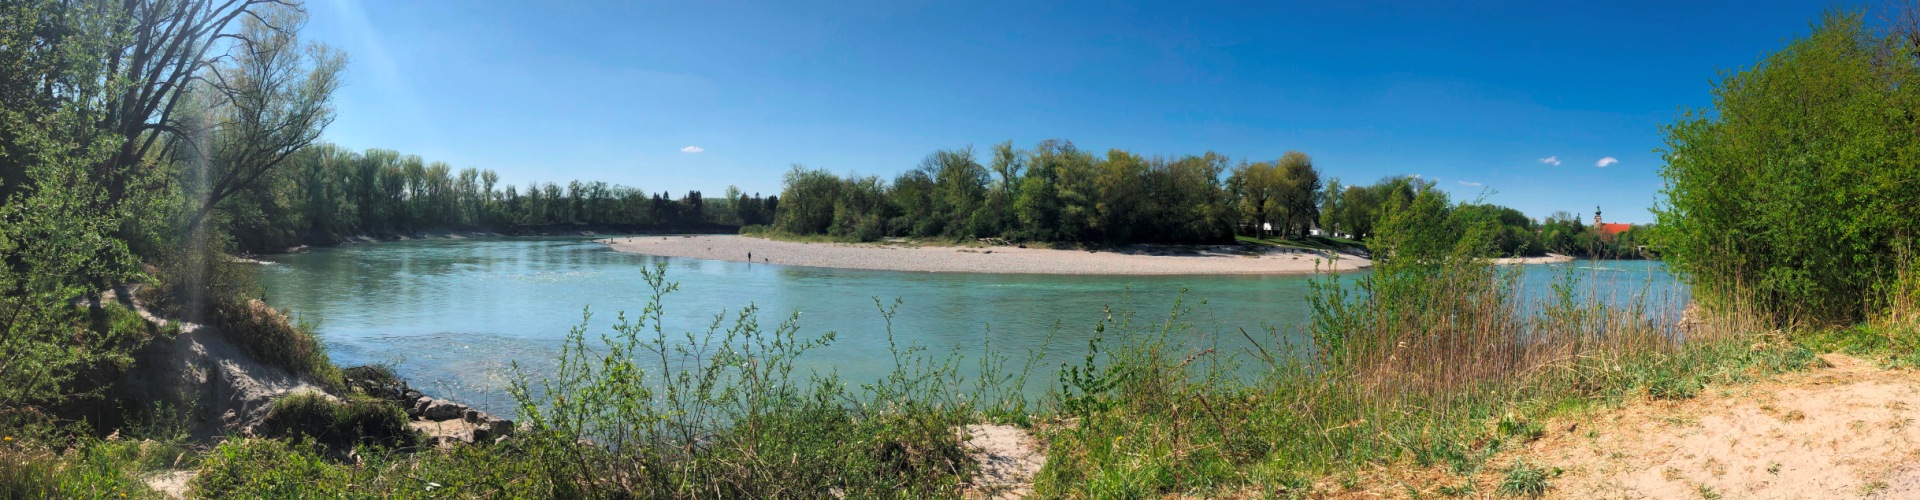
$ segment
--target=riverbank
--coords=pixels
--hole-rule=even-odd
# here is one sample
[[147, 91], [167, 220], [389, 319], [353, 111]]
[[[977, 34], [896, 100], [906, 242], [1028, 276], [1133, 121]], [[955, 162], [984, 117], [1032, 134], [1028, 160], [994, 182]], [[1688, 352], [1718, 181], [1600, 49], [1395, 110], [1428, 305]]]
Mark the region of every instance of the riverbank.
[[1194, 246], [1133, 245], [1112, 250], [1059, 250], [1004, 246], [982, 247], [948, 247], [842, 243], [807, 243], [728, 235], [724, 236], [639, 236], [602, 239], [616, 251], [638, 254], [778, 265], [873, 270], [1012, 274], [1109, 275], [1238, 275], [1307, 274], [1327, 270], [1351, 271], [1368, 267], [1371, 261], [1357, 255], [1282, 248], [1252, 248], [1234, 245]]
[[603, 235], [669, 235], [702, 234], [729, 235], [738, 233], [738, 226], [711, 224], [688, 225], [569, 225], [490, 227], [455, 229], [444, 228], [410, 231], [380, 232], [311, 236], [296, 240], [289, 245], [265, 248], [243, 249], [243, 254], [250, 255], [300, 253], [312, 247], [316, 247], [429, 239], [467, 239], [513, 237], [568, 236], [593, 237]]
[[1575, 260], [1572, 256], [1548, 253], [1547, 255], [1534, 257], [1510, 257], [1493, 259], [1496, 265], [1510, 265], [1543, 264], [1562, 263], [1571, 262]]

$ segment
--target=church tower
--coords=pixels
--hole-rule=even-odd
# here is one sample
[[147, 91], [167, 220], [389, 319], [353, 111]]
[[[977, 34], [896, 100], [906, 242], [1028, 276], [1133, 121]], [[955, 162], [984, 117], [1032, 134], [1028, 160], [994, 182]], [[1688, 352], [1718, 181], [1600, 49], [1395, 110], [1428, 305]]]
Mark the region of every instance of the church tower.
[[1596, 205], [1596, 210], [1594, 216], [1594, 225], [1597, 227], [1603, 224], [1602, 219], [1600, 207]]

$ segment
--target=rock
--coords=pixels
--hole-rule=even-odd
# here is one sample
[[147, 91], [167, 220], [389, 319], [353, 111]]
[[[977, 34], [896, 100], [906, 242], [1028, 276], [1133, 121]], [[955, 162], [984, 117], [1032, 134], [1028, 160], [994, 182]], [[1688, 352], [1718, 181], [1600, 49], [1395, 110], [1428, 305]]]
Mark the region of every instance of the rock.
[[401, 401], [410, 403], [413, 401], [424, 398], [424, 394], [417, 390], [413, 389], [407, 389], [401, 393]]
[[477, 423], [482, 421], [482, 417], [486, 414], [473, 409], [469, 408], [463, 412], [462, 417], [463, 420], [470, 423]]
[[489, 431], [492, 436], [505, 437], [511, 435], [515, 429], [514, 421], [490, 416], [484, 425]]
[[420, 397], [411, 401], [407, 406], [406, 411], [410, 418], [425, 418], [425, 414], [427, 409], [433, 401], [431, 398]]
[[422, 413], [423, 418], [434, 421], [442, 421], [460, 418], [469, 410], [465, 405], [441, 399], [432, 399]]

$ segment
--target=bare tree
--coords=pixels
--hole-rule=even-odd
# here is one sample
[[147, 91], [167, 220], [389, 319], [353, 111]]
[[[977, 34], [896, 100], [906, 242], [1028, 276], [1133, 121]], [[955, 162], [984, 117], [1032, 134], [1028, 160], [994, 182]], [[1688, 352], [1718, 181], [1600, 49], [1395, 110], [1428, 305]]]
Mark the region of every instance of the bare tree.
[[211, 134], [211, 151], [207, 152], [206, 190], [189, 221], [189, 230], [197, 228], [212, 209], [223, 200], [244, 189], [299, 150], [312, 144], [335, 117], [330, 99], [341, 83], [339, 76], [347, 61], [343, 55], [322, 44], [301, 45], [296, 34], [305, 21], [305, 13], [292, 6], [276, 6], [255, 12], [246, 19], [230, 54], [210, 69], [203, 85], [196, 86], [194, 92], [208, 92], [212, 130], [184, 132]]
[[117, 152], [95, 167], [95, 176], [108, 192], [107, 203], [117, 203], [128, 195], [129, 183], [139, 175], [137, 168], [158, 144], [163, 150], [176, 142], [163, 140], [164, 135], [178, 132], [171, 116], [179, 109], [192, 82], [220, 60], [208, 56], [232, 40], [246, 46], [247, 35], [233, 32], [236, 22], [245, 19], [267, 23], [261, 12], [270, 7], [300, 10], [301, 0], [118, 0], [83, 2], [97, 14], [108, 17], [123, 16], [126, 21], [112, 37], [119, 42], [106, 56], [106, 74], [119, 85], [102, 97], [108, 102], [99, 128], [123, 139]]
[[1906, 42], [1905, 53], [1912, 57], [1920, 58], [1920, 0], [1896, 0], [1889, 3], [1888, 8], [1883, 12], [1882, 17], [1892, 35]]

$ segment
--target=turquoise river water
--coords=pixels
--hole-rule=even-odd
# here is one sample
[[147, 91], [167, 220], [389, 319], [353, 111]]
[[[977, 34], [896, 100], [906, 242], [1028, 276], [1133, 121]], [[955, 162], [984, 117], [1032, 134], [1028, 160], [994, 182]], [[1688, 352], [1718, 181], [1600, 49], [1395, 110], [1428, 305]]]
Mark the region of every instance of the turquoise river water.
[[[1192, 310], [1183, 320], [1194, 326], [1178, 340], [1234, 357], [1251, 351], [1243, 328], [1257, 339], [1304, 338], [1309, 315], [1309, 276], [1058, 276], [895, 272], [794, 267], [629, 255], [584, 238], [514, 238], [473, 240], [421, 240], [344, 246], [266, 258], [262, 279], [269, 304], [317, 324], [320, 337], [340, 366], [386, 362], [429, 394], [459, 398], [490, 411], [513, 414], [505, 390], [513, 361], [537, 375], [549, 369], [568, 330], [583, 324], [582, 311], [590, 306], [589, 339], [609, 329], [618, 311], [639, 312], [650, 296], [641, 269], [665, 261], [668, 279], [681, 285], [664, 300], [669, 335], [705, 330], [720, 312], [731, 316], [749, 303], [760, 307], [759, 322], [768, 329], [798, 311], [802, 337], [835, 332], [837, 341], [802, 358], [801, 369], [835, 373], [852, 384], [875, 380], [894, 368], [884, 321], [874, 302], [902, 301], [892, 329], [899, 344], [919, 344], [943, 356], [949, 351], [976, 357], [986, 345], [1019, 361], [1034, 352], [1045, 352], [1026, 388], [1033, 395], [1049, 389], [1061, 363], [1079, 363], [1103, 311], [1134, 312], [1137, 323], [1164, 323], [1177, 298]], [[1670, 314], [1684, 297], [1661, 263], [1643, 261], [1583, 261], [1567, 264], [1529, 265], [1521, 272], [1525, 293], [1539, 297], [1571, 265], [1587, 291], [1619, 303], [1645, 295], [1654, 310]]]

